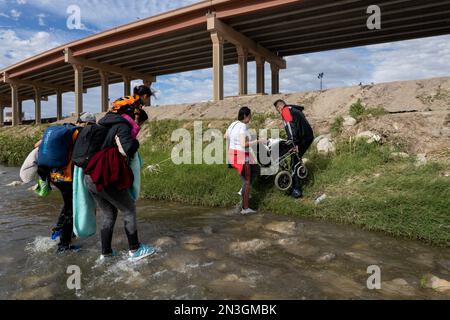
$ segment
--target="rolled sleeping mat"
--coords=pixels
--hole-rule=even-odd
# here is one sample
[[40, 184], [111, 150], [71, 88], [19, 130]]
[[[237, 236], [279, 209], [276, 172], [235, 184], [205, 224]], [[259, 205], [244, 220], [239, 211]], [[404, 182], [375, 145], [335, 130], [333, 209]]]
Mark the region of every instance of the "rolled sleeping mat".
[[95, 235], [96, 231], [96, 207], [94, 199], [87, 189], [84, 179], [84, 172], [82, 168], [76, 166], [74, 167], [73, 182], [73, 230], [76, 236], [80, 238], [86, 238]]
[[21, 180], [25, 183], [29, 183], [36, 180], [38, 175], [38, 148], [35, 148], [27, 157], [21, 167], [20, 172], [20, 176]]

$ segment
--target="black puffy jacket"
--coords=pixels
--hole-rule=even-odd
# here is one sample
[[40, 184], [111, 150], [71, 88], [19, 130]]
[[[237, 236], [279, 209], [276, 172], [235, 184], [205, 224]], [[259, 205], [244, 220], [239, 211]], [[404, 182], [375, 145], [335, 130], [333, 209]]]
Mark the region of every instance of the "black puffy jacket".
[[299, 145], [307, 141], [313, 141], [314, 137], [313, 129], [312, 129], [303, 112], [301, 107], [297, 106], [291, 106], [289, 105], [284, 108], [282, 112], [282, 116], [288, 139], [293, 141], [295, 145]]
[[139, 144], [138, 140], [133, 138], [131, 134], [131, 126], [125, 118], [118, 114], [114, 113], [109, 112], [97, 123], [110, 129], [109, 130], [102, 148], [103, 149], [116, 145], [116, 136], [118, 137], [121, 145], [124, 151], [128, 157], [132, 158], [139, 148]]

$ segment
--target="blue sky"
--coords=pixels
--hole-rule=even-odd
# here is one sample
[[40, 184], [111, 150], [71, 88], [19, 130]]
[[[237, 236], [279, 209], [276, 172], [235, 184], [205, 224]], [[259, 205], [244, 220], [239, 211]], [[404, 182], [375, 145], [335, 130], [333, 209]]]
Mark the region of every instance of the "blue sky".
[[[0, 0], [0, 68], [4, 67], [53, 47], [123, 24], [197, 2], [197, 0], [174, 0], [170, 1], [154, 0], [71, 0]], [[356, 85], [361, 82], [366, 83], [375, 83], [449, 76], [450, 46], [450, 35], [423, 39], [297, 56], [287, 57], [288, 69], [281, 72], [280, 77], [281, 92], [290, 92], [316, 90], [320, 86], [316, 75], [320, 72], [325, 72], [324, 87], [329, 88]], [[210, 100], [212, 93], [211, 69], [159, 77], [154, 87], [158, 92], [155, 103], [160, 105]], [[74, 4], [80, 7], [83, 28], [79, 30], [68, 30], [66, 23], [68, 17], [67, 8]], [[235, 95], [237, 91], [237, 66], [226, 66], [225, 71], [225, 95]], [[93, 88], [84, 96], [85, 110], [96, 112], [100, 109], [100, 88]], [[43, 103], [43, 117], [55, 116], [55, 97], [49, 97], [49, 101]], [[63, 112], [66, 116], [73, 110], [74, 102], [73, 94], [64, 94]], [[249, 66], [249, 93], [255, 92], [255, 67], [252, 62]], [[123, 84], [110, 85], [110, 99], [118, 97], [123, 93]], [[28, 118], [34, 118], [34, 102], [26, 101], [23, 106]], [[266, 64], [266, 90], [270, 92], [270, 68]]]

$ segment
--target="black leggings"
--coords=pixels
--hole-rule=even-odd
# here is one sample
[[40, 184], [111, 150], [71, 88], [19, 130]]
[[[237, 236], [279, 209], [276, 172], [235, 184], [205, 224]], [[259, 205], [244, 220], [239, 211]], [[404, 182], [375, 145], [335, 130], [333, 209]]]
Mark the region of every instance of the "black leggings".
[[69, 246], [71, 242], [72, 238], [73, 230], [73, 209], [72, 205], [73, 201], [73, 187], [72, 182], [53, 182], [54, 186], [61, 192], [63, 198], [64, 204], [61, 210], [55, 230], [61, 230], [60, 241], [59, 246]]

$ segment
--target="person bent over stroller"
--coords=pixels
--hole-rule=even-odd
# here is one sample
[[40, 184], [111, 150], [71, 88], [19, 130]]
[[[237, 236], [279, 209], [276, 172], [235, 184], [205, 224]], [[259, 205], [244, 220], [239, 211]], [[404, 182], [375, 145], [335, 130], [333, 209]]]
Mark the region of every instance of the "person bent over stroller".
[[[288, 105], [282, 100], [277, 100], [274, 104], [275, 108], [281, 115], [288, 139], [293, 143], [296, 154], [291, 157], [293, 171], [313, 142], [314, 138], [314, 134], [312, 129], [303, 112], [303, 107], [292, 105]], [[295, 198], [299, 198], [303, 196], [303, 192], [299, 177], [295, 173], [293, 176], [293, 188], [291, 196]]]

